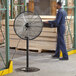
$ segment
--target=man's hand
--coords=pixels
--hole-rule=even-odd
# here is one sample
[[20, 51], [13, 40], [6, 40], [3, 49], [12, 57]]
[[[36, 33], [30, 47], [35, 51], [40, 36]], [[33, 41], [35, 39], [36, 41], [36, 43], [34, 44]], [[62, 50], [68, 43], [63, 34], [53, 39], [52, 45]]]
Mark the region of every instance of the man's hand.
[[46, 21], [47, 22], [43, 22], [47, 24], [50, 22]]
[[44, 23], [44, 27], [48, 27], [53, 28], [54, 26], [52, 22], [51, 21], [51, 25], [47, 20], [46, 22], [42, 22]]
[[44, 27], [50, 27], [50, 25], [48, 21], [44, 22], [42, 23], [44, 23]]

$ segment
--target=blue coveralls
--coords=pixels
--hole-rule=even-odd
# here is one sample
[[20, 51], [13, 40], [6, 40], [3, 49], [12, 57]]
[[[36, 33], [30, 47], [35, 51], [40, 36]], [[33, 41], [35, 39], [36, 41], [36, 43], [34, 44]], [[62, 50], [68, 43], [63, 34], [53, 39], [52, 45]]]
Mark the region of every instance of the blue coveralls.
[[54, 27], [57, 27], [57, 36], [58, 34], [57, 39], [57, 45], [55, 55], [59, 57], [60, 51], [61, 50], [63, 54], [63, 58], [68, 58], [68, 56], [67, 52], [64, 38], [65, 30], [65, 21], [66, 15], [67, 17], [66, 11], [61, 8], [58, 10], [57, 16], [56, 14], [56, 19], [53, 21], [48, 21], [50, 24], [51, 25]]

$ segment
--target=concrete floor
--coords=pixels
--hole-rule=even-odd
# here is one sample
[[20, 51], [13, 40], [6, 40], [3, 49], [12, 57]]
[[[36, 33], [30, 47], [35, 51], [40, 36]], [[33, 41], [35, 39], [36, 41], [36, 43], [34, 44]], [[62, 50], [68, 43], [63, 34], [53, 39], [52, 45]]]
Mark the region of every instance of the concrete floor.
[[[51, 57], [51, 53], [44, 53], [38, 54], [37, 52], [33, 53], [35, 52], [30, 52], [30, 65], [31, 67], [35, 67], [41, 69], [39, 70], [41, 71], [28, 73], [21, 71], [16, 70], [19, 68], [25, 67], [25, 61], [26, 57], [25, 56], [25, 52], [21, 51], [23, 52], [20, 51], [17, 51], [17, 52], [13, 60], [14, 64], [14, 72], [11, 74], [5, 76], [76, 76], [76, 54], [69, 56], [69, 60], [67, 61], [60, 61], [57, 59], [52, 59]], [[12, 55], [13, 49], [11, 52], [11, 57]]]

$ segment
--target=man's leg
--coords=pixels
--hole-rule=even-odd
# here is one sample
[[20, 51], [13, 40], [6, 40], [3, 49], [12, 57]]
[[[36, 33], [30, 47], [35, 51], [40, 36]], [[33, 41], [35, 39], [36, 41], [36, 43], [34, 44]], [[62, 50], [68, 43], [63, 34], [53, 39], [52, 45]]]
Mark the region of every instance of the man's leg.
[[57, 43], [55, 55], [59, 57], [60, 56], [60, 52], [59, 41], [59, 37], [58, 35], [57, 42]]
[[57, 43], [55, 55], [54, 54], [53, 58], [59, 58], [60, 54], [60, 50], [59, 43], [60, 45], [59, 40], [60, 42], [59, 37], [59, 32], [57, 38]]
[[68, 56], [65, 43], [64, 36], [64, 34], [60, 34], [60, 48], [63, 54], [63, 58], [69, 59], [68, 58]]

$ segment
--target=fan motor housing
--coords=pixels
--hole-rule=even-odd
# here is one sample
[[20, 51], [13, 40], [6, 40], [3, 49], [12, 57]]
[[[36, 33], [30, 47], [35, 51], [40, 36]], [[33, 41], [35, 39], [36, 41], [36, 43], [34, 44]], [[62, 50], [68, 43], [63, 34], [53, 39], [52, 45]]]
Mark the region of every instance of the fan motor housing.
[[29, 28], [29, 23], [27, 23], [26, 22], [25, 27]]
[[14, 23], [14, 30], [18, 37], [24, 40], [26, 40], [28, 36], [29, 40], [32, 40], [36, 38], [41, 34], [43, 26], [43, 23], [41, 18], [37, 13], [33, 13], [29, 11], [26, 11], [22, 12], [15, 18]]

